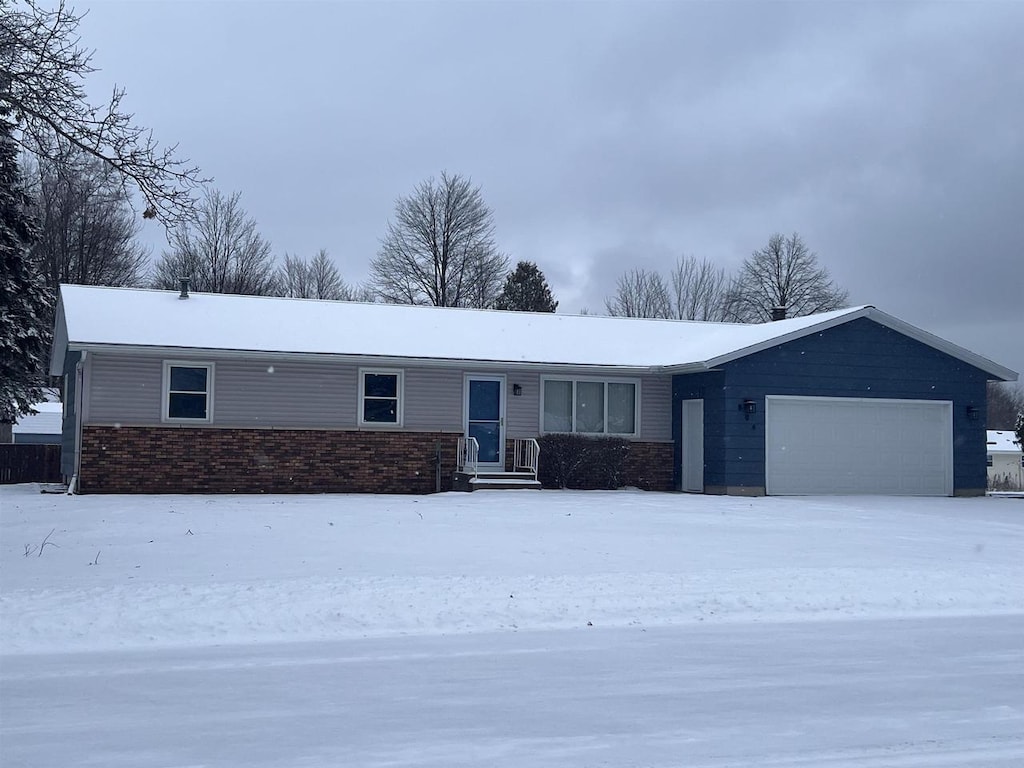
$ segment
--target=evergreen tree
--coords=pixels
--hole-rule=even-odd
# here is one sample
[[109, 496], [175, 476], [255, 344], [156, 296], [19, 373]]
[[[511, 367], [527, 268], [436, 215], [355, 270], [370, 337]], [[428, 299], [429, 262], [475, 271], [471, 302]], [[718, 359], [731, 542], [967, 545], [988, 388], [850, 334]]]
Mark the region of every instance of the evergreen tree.
[[31, 406], [43, 398], [42, 383], [47, 350], [39, 319], [47, 315], [52, 296], [29, 254], [37, 235], [37, 226], [29, 211], [32, 203], [23, 183], [18, 162], [17, 147], [12, 137], [12, 127], [4, 114], [0, 114], [0, 424], [9, 424], [31, 411]]
[[517, 265], [515, 271], [508, 275], [502, 292], [496, 301], [495, 308], [501, 310], [541, 312], [555, 312], [558, 304], [554, 299], [544, 275], [535, 263], [521, 260]]

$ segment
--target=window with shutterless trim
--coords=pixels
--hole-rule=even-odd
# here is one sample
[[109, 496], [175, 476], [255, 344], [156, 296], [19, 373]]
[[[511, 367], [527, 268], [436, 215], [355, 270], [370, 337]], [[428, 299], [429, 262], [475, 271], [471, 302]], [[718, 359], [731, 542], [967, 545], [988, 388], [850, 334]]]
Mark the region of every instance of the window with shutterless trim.
[[380, 369], [360, 368], [359, 373], [359, 423], [363, 425], [384, 426], [401, 426], [403, 418], [403, 404], [404, 372], [397, 369]]
[[613, 435], [629, 437], [638, 435], [639, 409], [639, 380], [575, 378], [550, 376], [541, 378], [541, 432], [546, 433], [574, 433], [601, 435]]
[[163, 387], [162, 420], [168, 422], [210, 423], [213, 417], [213, 392], [214, 364], [185, 361], [163, 361]]

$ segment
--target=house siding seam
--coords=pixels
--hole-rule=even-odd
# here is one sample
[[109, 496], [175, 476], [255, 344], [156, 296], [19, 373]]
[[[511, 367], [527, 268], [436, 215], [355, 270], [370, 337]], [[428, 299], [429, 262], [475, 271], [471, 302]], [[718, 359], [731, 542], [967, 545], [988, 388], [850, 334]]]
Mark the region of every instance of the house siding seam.
[[88, 426], [83, 429], [80, 493], [428, 493], [436, 490], [435, 450], [441, 447], [441, 490], [450, 490], [458, 435], [442, 433], [367, 432], [300, 430], [267, 430]]

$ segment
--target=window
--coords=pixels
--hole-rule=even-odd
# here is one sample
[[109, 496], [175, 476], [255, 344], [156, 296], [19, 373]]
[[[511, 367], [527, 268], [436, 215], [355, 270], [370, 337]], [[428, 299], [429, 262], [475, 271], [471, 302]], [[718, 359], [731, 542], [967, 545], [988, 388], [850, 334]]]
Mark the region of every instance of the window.
[[360, 369], [359, 374], [359, 422], [363, 424], [400, 426], [402, 422], [402, 407], [403, 373], [397, 370], [382, 370]]
[[203, 422], [208, 423], [212, 421], [212, 388], [214, 367], [212, 363], [169, 362], [164, 362], [164, 398], [163, 421]]
[[987, 454], [987, 459], [986, 463], [987, 467], [992, 467], [993, 465], [993, 458], [992, 454]]
[[542, 383], [542, 432], [575, 432], [584, 434], [634, 436], [638, 434], [637, 419], [639, 384], [635, 381], [605, 381], [589, 379], [569, 379], [543, 378]]

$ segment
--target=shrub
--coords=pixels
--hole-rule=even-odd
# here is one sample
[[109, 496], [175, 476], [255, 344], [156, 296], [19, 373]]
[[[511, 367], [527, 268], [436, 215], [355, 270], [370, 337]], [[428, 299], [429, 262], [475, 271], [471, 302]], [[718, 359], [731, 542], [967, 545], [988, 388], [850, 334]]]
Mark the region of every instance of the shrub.
[[620, 438], [592, 437], [574, 434], [551, 434], [538, 438], [541, 450], [538, 477], [544, 488], [600, 489], [615, 489], [620, 487], [625, 463], [630, 447], [628, 440]]

